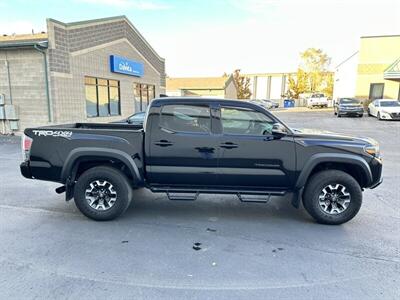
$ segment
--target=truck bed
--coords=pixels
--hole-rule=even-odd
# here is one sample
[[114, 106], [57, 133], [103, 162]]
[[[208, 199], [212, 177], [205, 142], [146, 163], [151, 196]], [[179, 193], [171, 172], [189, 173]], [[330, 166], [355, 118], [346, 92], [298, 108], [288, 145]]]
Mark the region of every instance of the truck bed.
[[80, 159], [91, 159], [98, 157], [102, 159], [107, 158], [108, 153], [120, 154], [128, 159], [133, 159], [138, 167], [138, 173], [143, 173], [143, 152], [144, 134], [142, 126], [126, 124], [98, 123], [73, 123], [25, 129], [24, 133], [33, 140], [32, 146], [30, 152], [30, 167], [33, 177], [37, 179], [48, 180], [63, 183], [68, 179], [65, 176], [63, 168], [68, 165], [73, 163], [74, 157], [80, 153]]
[[107, 123], [106, 123], [73, 123], [69, 124], [65, 124], [48, 126], [44, 126], [37, 128], [56, 129], [103, 129], [122, 130], [139, 130], [143, 129], [143, 126], [136, 125], [130, 124]]

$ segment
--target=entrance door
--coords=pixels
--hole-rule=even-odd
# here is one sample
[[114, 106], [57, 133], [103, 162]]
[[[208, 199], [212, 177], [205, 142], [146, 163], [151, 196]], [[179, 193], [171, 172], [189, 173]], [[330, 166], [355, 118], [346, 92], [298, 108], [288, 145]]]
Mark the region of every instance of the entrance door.
[[221, 116], [222, 134], [219, 139], [220, 154], [218, 172], [218, 183], [221, 185], [234, 188], [242, 187], [252, 189], [279, 189], [291, 187], [293, 183], [293, 172], [295, 169], [295, 145], [292, 137], [288, 136], [277, 138], [272, 135], [272, 125], [276, 122], [270, 117], [262, 112], [251, 109], [226, 106], [220, 109]]
[[195, 104], [191, 105], [171, 104], [167, 104], [161, 108], [159, 120], [159, 124], [152, 124], [150, 140], [150, 145], [146, 171], [151, 182], [156, 184], [173, 186], [177, 184], [193, 187], [193, 186], [216, 185], [216, 172], [218, 155], [217, 150], [217, 141], [211, 130], [211, 120], [210, 107], [207, 105]]
[[378, 99], [382, 99], [384, 94], [384, 83], [372, 83], [374, 84], [370, 84], [370, 88], [369, 99], [373, 101], [373, 100]]

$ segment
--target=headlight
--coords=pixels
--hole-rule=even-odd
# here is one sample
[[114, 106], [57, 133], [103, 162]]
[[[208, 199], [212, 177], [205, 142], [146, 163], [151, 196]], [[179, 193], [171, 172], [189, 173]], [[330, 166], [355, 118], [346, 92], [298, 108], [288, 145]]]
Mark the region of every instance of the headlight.
[[375, 157], [379, 157], [380, 156], [380, 152], [379, 145], [377, 144], [375, 145], [368, 145], [364, 147], [364, 152], [371, 155]]
[[385, 110], [382, 110], [382, 113], [389, 114], [391, 113]]

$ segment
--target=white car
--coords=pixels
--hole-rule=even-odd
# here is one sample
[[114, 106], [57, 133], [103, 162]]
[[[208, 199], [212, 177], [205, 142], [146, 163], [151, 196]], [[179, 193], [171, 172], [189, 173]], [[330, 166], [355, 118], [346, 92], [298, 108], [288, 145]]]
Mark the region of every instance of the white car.
[[369, 104], [368, 109], [368, 115], [376, 117], [380, 120], [400, 120], [400, 102], [396, 100], [390, 99], [377, 99], [375, 100]]

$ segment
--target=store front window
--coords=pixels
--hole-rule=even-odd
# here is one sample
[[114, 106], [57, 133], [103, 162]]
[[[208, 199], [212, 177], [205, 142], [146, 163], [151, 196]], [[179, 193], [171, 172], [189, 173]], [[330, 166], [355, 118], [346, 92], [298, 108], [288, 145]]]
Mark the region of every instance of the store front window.
[[135, 100], [139, 101], [139, 107], [140, 111], [142, 111], [146, 109], [152, 99], [153, 100], [155, 97], [155, 85], [146, 84], [134, 83], [134, 92]]
[[120, 115], [120, 100], [119, 81], [115, 80], [104, 79], [92, 77], [85, 77], [86, 110], [88, 117], [96, 117], [111, 116]]

